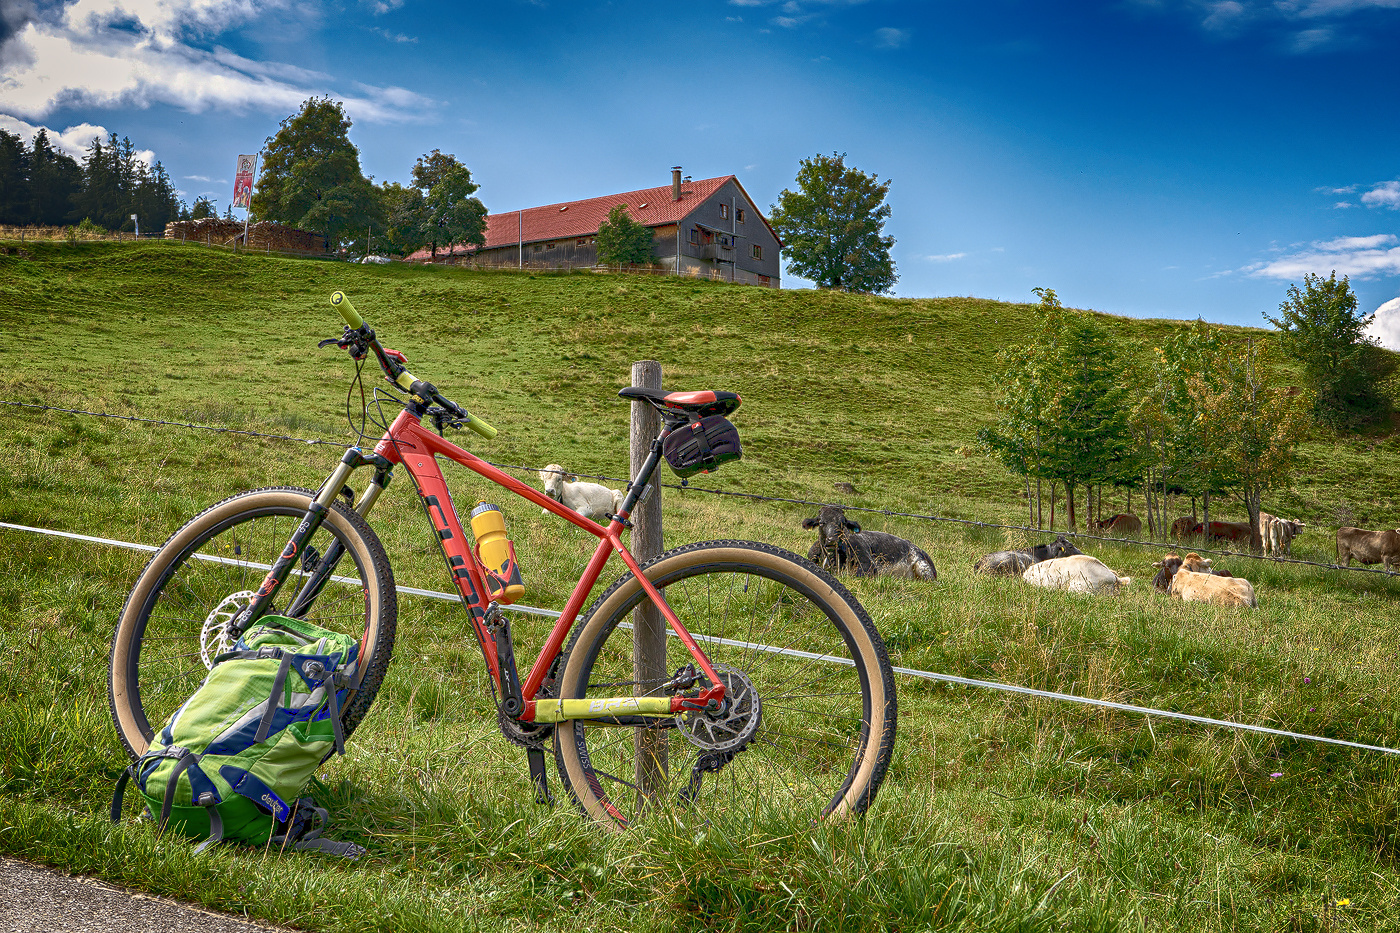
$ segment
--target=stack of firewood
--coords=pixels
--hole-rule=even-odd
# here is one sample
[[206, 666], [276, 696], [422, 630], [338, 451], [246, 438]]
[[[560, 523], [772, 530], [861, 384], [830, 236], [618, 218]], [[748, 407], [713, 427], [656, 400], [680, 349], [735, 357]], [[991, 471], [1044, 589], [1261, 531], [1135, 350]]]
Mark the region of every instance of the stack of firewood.
[[[289, 227], [276, 223], [264, 221], [249, 225], [247, 229], [247, 247], [251, 249], [269, 249], [278, 251], [321, 252], [326, 251], [326, 241], [322, 235]], [[244, 245], [244, 224], [239, 221], [212, 217], [191, 221], [180, 221], [166, 224], [165, 238], [231, 247]]]

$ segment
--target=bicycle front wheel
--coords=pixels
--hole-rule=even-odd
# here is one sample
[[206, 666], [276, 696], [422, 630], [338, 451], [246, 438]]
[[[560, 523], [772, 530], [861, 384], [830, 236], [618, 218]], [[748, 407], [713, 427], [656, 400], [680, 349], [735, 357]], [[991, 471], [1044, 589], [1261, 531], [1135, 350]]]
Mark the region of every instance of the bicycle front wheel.
[[[650, 719], [616, 717], [564, 722], [555, 732], [555, 751], [560, 774], [576, 803], [599, 824], [618, 830], [646, 812], [665, 811], [684, 821], [718, 822], [733, 829], [772, 816], [782, 820], [848, 816], [863, 812], [873, 799], [888, 768], [896, 732], [896, 698], [887, 650], [868, 615], [852, 594], [826, 572], [796, 554], [762, 543], [719, 541], [682, 546], [649, 562], [642, 568], [726, 682], [726, 702], [720, 711]], [[639, 679], [634, 672], [632, 611], [650, 602], [637, 579], [629, 573], [603, 593], [577, 628], [560, 668], [558, 696], [579, 699], [665, 695], [676, 691], [693, 659], [677, 637], [665, 637], [663, 675]]]
[[[316, 497], [312, 491], [291, 487], [276, 487], [241, 493], [211, 507], [176, 532], [151, 558], [126, 601], [113, 638], [109, 670], [109, 697], [112, 717], [120, 738], [134, 759], [146, 751], [154, 734], [202, 683], [216, 656], [233, 645], [225, 626], [248, 604]], [[320, 627], [356, 637], [360, 643], [359, 661], [341, 716], [348, 737], [368, 711], [389, 663], [396, 629], [396, 592], [388, 559], [377, 537], [362, 517], [338, 501], [334, 503], [268, 613], [284, 613], [317, 562], [335, 548], [343, 552], [330, 579], [301, 618]]]

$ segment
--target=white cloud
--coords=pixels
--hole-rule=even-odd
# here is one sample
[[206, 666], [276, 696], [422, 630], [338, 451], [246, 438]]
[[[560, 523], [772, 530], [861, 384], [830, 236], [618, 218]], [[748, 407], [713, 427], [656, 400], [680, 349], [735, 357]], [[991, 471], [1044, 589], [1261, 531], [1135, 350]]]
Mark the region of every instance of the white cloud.
[[1291, 44], [1291, 50], [1296, 53], [1303, 54], [1324, 48], [1334, 43], [1338, 38], [1335, 28], [1330, 25], [1298, 31], [1293, 37]]
[[371, 31], [390, 41], [398, 43], [416, 43], [419, 41], [417, 36], [408, 36], [404, 34], [394, 33], [384, 29], [375, 27]]
[[1365, 237], [1340, 237], [1335, 239], [1314, 244], [1318, 250], [1333, 252], [1375, 249], [1397, 243], [1397, 236], [1390, 234], [1379, 234]]
[[[33, 124], [13, 116], [0, 113], [0, 128], [19, 136], [29, 144], [41, 128], [46, 131], [50, 144], [56, 149], [79, 161], [83, 160], [94, 137], [99, 137], [105, 146], [110, 134], [106, 127], [85, 122], [59, 130], [45, 126]], [[135, 150], [136, 158], [148, 166], [153, 165], [156, 159], [152, 150]]]
[[1326, 275], [1331, 272], [1357, 278], [1369, 278], [1400, 274], [1400, 237], [1387, 234], [1365, 237], [1344, 237], [1314, 243], [1304, 250], [1267, 262], [1257, 263], [1240, 270], [1253, 277], [1292, 281], [1298, 280], [1308, 273]]
[[1400, 181], [1387, 181], [1375, 185], [1368, 191], [1362, 194], [1361, 201], [1368, 206], [1383, 206], [1392, 209], [1400, 209]]
[[966, 257], [967, 252], [957, 252], [959, 253], [936, 255], [930, 255], [925, 258], [929, 261], [936, 262], [949, 262], [958, 260]]
[[1347, 201], [1339, 201], [1334, 204], [1334, 209], [1347, 209], [1356, 206], [1352, 203]]
[[384, 15], [403, 6], [406, 0], [372, 0], [369, 5], [372, 11], [375, 15]]
[[1222, 31], [1234, 29], [1247, 14], [1247, 10], [1243, 4], [1234, 0], [1221, 0], [1221, 2], [1214, 2], [1205, 4], [1205, 16], [1202, 22], [1203, 27], [1212, 31]]
[[334, 94], [329, 77], [290, 64], [250, 60], [207, 41], [226, 30], [291, 12], [291, 0], [79, 0], [43, 18], [29, 18], [0, 48], [0, 96], [12, 112], [31, 119], [43, 117], [62, 106], [145, 107], [163, 103], [190, 111], [259, 109], [275, 112], [295, 111], [306, 98], [323, 94], [342, 100], [351, 118], [386, 122], [408, 120], [432, 105], [431, 100], [400, 88], [361, 87], [361, 97]]
[[1220, 38], [1230, 38], [1258, 31], [1275, 33], [1278, 49], [1293, 54], [1306, 54], [1335, 48], [1366, 37], [1372, 32], [1354, 18], [1368, 11], [1400, 8], [1400, 0], [1191, 0], [1167, 2], [1152, 0], [1128, 0], [1129, 4], [1146, 12], [1164, 14], [1183, 12], [1197, 21], [1202, 29]]
[[1372, 322], [1365, 330], [1366, 335], [1375, 338], [1382, 346], [1392, 350], [1400, 351], [1400, 296], [1384, 303], [1377, 308]]
[[909, 31], [890, 27], [884, 27], [875, 30], [876, 46], [883, 49], [897, 49], [905, 46], [908, 42], [910, 35]]

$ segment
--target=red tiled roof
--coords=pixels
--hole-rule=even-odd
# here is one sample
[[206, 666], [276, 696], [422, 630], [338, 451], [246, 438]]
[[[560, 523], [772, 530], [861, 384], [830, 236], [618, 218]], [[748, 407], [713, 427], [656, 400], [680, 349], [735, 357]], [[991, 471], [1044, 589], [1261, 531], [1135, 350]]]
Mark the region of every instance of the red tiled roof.
[[[633, 220], [649, 227], [654, 227], [677, 223], [731, 179], [738, 185], [737, 177], [729, 175], [682, 183], [682, 198], [678, 201], [672, 200], [672, 186], [668, 185], [599, 197], [487, 215], [485, 250], [539, 241], [594, 235], [613, 207], [624, 204]], [[424, 250], [412, 255], [409, 259], [427, 259], [430, 251]], [[464, 247], [455, 247], [453, 253], [468, 251]], [[446, 251], [439, 250], [438, 256], [446, 255]]]

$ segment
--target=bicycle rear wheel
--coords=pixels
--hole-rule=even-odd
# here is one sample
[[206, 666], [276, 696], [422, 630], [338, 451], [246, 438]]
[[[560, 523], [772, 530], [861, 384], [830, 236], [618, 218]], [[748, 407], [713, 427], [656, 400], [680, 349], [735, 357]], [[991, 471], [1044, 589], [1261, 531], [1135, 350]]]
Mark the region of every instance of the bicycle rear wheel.
[[[837, 580], [800, 556], [762, 543], [719, 541], [687, 545], [656, 558], [642, 567], [726, 681], [728, 701], [720, 714], [631, 721], [578, 720], [560, 724], [554, 736], [559, 773], [577, 804], [599, 824], [618, 830], [646, 812], [665, 811], [682, 820], [741, 825], [774, 813], [787, 820], [792, 813], [811, 819], [859, 814], [870, 805], [888, 768], [895, 737], [897, 713], [893, 677], [885, 646], [863, 607]], [[666, 694], [664, 683], [693, 660], [679, 639], [665, 638], [665, 676], [638, 682], [633, 673], [633, 637], [627, 620], [634, 609], [650, 600], [630, 573], [609, 587], [579, 624], [562, 662], [557, 695], [567, 699]], [[649, 768], [637, 769], [640, 755], [653, 761]]]
[[[293, 487], [275, 487], [242, 493], [210, 507], [175, 533], [151, 558], [127, 599], [114, 634], [109, 667], [109, 698], [113, 724], [134, 759], [146, 751], [154, 734], [204, 680], [214, 656], [232, 646], [224, 626], [247, 605], [314, 500], [315, 492]], [[341, 716], [347, 737], [368, 712], [389, 663], [395, 635], [397, 604], [392, 572], [383, 547], [364, 519], [340, 502], [334, 502], [269, 613], [284, 612], [305, 579], [306, 572], [337, 543], [344, 550], [333, 575], [301, 618], [323, 628], [355, 636], [360, 642], [359, 663]]]

